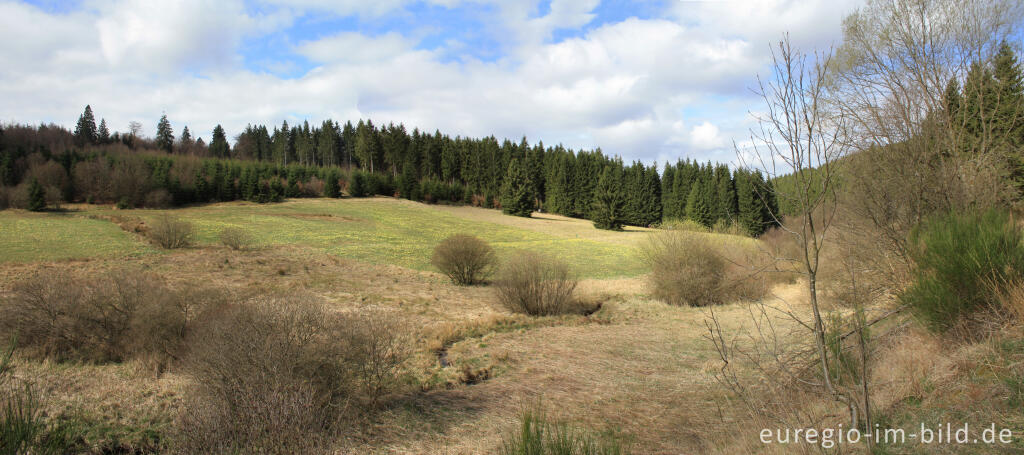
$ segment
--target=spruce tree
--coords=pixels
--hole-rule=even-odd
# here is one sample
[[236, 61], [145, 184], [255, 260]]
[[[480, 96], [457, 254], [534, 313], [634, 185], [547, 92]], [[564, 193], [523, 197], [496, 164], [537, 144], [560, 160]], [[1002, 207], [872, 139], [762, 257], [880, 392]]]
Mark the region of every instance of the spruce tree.
[[692, 184], [690, 192], [687, 198], [686, 211], [689, 219], [706, 227], [711, 227], [714, 221], [714, 216], [710, 202], [711, 196], [709, 189], [709, 182], [702, 178]]
[[348, 190], [350, 196], [360, 198], [366, 196], [367, 189], [366, 188], [365, 177], [361, 171], [351, 171], [351, 179]]
[[399, 191], [402, 198], [411, 200], [415, 200], [414, 194], [418, 186], [418, 180], [416, 177], [416, 168], [415, 163], [412, 159], [408, 159], [403, 166], [400, 181]]
[[622, 192], [621, 177], [614, 166], [606, 166], [595, 187], [590, 217], [597, 229], [620, 230], [623, 224], [623, 210], [625, 203]]
[[335, 198], [340, 197], [339, 175], [336, 170], [330, 169], [325, 176], [326, 179], [324, 189], [324, 196], [330, 198]]
[[741, 169], [736, 171], [735, 176], [735, 186], [737, 198], [737, 218], [739, 223], [749, 235], [756, 237], [763, 233], [765, 226], [762, 208], [763, 204], [754, 186], [754, 180], [752, 174], [746, 170]]
[[728, 166], [723, 164], [716, 167], [715, 172], [716, 187], [715, 191], [717, 199], [717, 210], [716, 219], [733, 220], [736, 216], [737, 209], [736, 192], [734, 185]]
[[227, 141], [225, 131], [222, 126], [218, 124], [214, 129], [209, 148], [210, 155], [217, 158], [228, 158], [230, 155], [230, 147]]
[[187, 125], [182, 130], [181, 136], [179, 141], [181, 145], [183, 153], [187, 153], [191, 150], [194, 143], [191, 133]]
[[170, 123], [167, 118], [166, 114], [164, 114], [159, 121], [157, 127], [156, 144], [157, 148], [171, 154], [173, 152], [174, 134]]
[[97, 139], [98, 143], [103, 144], [110, 143], [111, 139], [110, 136], [110, 132], [106, 123], [105, 119], [101, 119], [98, 130], [98, 135]]
[[532, 183], [530, 181], [525, 168], [520, 163], [518, 159], [513, 159], [510, 163], [501, 188], [501, 195], [500, 199], [503, 213], [516, 216], [529, 217], [533, 209]]
[[75, 128], [74, 135], [76, 142], [79, 146], [92, 145], [97, 144], [98, 134], [97, 127], [92, 110], [90, 105], [87, 105], [79, 118]]
[[30, 182], [27, 190], [28, 194], [28, 210], [33, 211], [41, 211], [46, 209], [46, 203], [45, 194], [44, 190], [35, 177], [33, 177]]

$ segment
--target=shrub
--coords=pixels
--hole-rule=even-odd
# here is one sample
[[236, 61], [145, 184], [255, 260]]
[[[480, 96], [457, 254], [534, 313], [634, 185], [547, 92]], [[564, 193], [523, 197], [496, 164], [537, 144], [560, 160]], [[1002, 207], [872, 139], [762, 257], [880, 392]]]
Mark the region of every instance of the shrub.
[[975, 312], [985, 309], [1006, 310], [998, 306], [1000, 288], [1010, 282], [1019, 280], [1024, 272], [1024, 247], [1020, 231], [1004, 212], [992, 210], [982, 213], [952, 214], [933, 219], [911, 232], [908, 252], [915, 265], [912, 284], [898, 296], [902, 302], [910, 306], [918, 318], [932, 331], [945, 332], [964, 323], [969, 324]]
[[651, 269], [650, 282], [652, 294], [655, 298], [673, 305], [701, 306], [720, 303], [724, 300], [721, 291], [722, 286], [725, 281], [726, 262], [708, 243], [692, 234], [681, 231], [668, 231], [651, 235], [641, 249], [642, 256]]
[[483, 282], [492, 274], [496, 259], [494, 250], [483, 240], [471, 235], [463, 234], [455, 234], [442, 241], [434, 250], [431, 263], [458, 285], [471, 285]]
[[499, 302], [509, 310], [516, 313], [522, 313], [536, 316], [555, 315], [573, 312], [578, 309], [573, 294], [578, 283], [565, 262], [533, 252], [520, 251], [507, 260], [500, 269], [495, 288]]
[[503, 455], [612, 455], [624, 453], [622, 447], [615, 439], [596, 437], [585, 431], [572, 428], [563, 422], [550, 422], [543, 413], [534, 411], [525, 411], [521, 417], [519, 429], [505, 438], [499, 452]]
[[165, 249], [175, 249], [187, 247], [193, 243], [194, 231], [192, 224], [186, 221], [180, 220], [167, 214], [162, 214], [154, 220], [148, 232], [149, 238], [157, 245]]
[[405, 359], [406, 340], [400, 337], [398, 328], [383, 314], [343, 316], [328, 313], [320, 302], [307, 296], [292, 295], [287, 297], [269, 297], [224, 307], [219, 313], [206, 318], [193, 334], [195, 341], [185, 363], [185, 372], [195, 380], [195, 394], [187, 399], [177, 439], [180, 449], [187, 453], [308, 453], [322, 446], [336, 425], [351, 419], [353, 413], [362, 409], [359, 403], [374, 403], [396, 383]]
[[222, 230], [219, 235], [220, 242], [224, 245], [233, 250], [242, 251], [254, 248], [256, 244], [256, 241], [253, 235], [248, 231], [244, 229], [235, 227], [229, 227]]
[[158, 277], [133, 270], [117, 270], [105, 276], [76, 278], [65, 272], [41, 272], [18, 283], [0, 304], [0, 329], [17, 336], [29, 355], [57, 360], [77, 360], [97, 362], [118, 361], [134, 356], [152, 362], [159, 373], [171, 358], [180, 357], [183, 346], [181, 342], [198, 307], [213, 299], [201, 296], [200, 291], [175, 292], [162, 284]]

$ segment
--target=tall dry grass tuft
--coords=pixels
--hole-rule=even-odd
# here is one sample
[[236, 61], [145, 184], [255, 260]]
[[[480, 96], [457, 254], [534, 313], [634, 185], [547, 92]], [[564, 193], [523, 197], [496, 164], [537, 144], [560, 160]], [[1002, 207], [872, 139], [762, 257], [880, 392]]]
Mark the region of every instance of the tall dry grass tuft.
[[527, 251], [519, 251], [506, 260], [499, 271], [495, 286], [495, 291], [499, 302], [509, 311], [536, 316], [546, 316], [571, 313], [578, 311], [579, 307], [575, 301], [574, 294], [578, 281], [564, 261], [538, 253]]

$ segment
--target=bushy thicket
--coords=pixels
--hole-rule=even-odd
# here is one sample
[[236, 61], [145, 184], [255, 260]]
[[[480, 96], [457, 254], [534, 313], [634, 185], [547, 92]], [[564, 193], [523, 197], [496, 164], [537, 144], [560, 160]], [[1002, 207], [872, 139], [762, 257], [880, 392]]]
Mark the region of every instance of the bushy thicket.
[[932, 219], [913, 231], [908, 246], [914, 268], [912, 284], [900, 294], [900, 300], [911, 307], [919, 319], [930, 329], [937, 332], [944, 332], [957, 327], [968, 329], [973, 317], [981, 310], [1007, 311], [998, 307], [998, 294], [1008, 285], [1024, 277], [1024, 244], [1021, 230], [1005, 212], [993, 209], [982, 213], [949, 214]]
[[191, 245], [194, 241], [195, 233], [193, 225], [188, 222], [164, 213], [155, 218], [148, 228], [147, 235], [155, 244], [165, 249], [174, 249], [185, 248]]
[[252, 249], [257, 247], [257, 241], [251, 232], [245, 229], [236, 227], [229, 227], [222, 230], [219, 235], [219, 239], [222, 244], [233, 250], [242, 251]]
[[200, 309], [214, 307], [226, 299], [222, 293], [200, 289], [174, 290], [165, 285], [158, 276], [135, 269], [123, 269], [99, 276], [79, 277], [66, 272], [44, 271], [19, 282], [0, 303], [0, 328], [16, 336], [25, 355], [62, 361], [69, 360], [96, 362], [121, 361], [130, 358], [138, 358], [152, 362], [161, 369], [170, 359], [181, 358], [183, 340]]
[[176, 439], [180, 451], [187, 453], [284, 453], [309, 452], [323, 447], [333, 433], [351, 422], [352, 417], [373, 407], [400, 382], [409, 342], [403, 335], [405, 331], [384, 314], [340, 315], [326, 311], [321, 302], [309, 296], [294, 295], [286, 297], [267, 297], [228, 306], [218, 315], [202, 322], [196, 332], [183, 370], [196, 381], [196, 393], [189, 397]]
[[509, 311], [536, 316], [557, 315], [578, 312], [581, 307], [575, 299], [574, 294], [578, 281], [564, 261], [539, 253], [528, 251], [518, 251], [505, 260], [501, 266], [495, 281], [495, 290], [499, 302]]
[[496, 256], [493, 248], [484, 241], [474, 236], [466, 234], [456, 234], [445, 239], [435, 247], [431, 261], [434, 266], [451, 279], [453, 283], [460, 285], [471, 285], [481, 283], [488, 279], [493, 272], [496, 264]]
[[[301, 294], [241, 299], [214, 288], [173, 288], [163, 283], [157, 276], [134, 269], [123, 269], [100, 276], [75, 276], [65, 272], [43, 271], [17, 284], [0, 303], [0, 332], [17, 336], [23, 356], [57, 361], [112, 362], [135, 360], [152, 368], [157, 376], [170, 367], [192, 379], [186, 392], [183, 412], [167, 444], [183, 453], [291, 453], [315, 449], [355, 417], [374, 410], [405, 383], [405, 366], [412, 344], [408, 328], [387, 312], [340, 313], [326, 310], [318, 298]], [[43, 453], [50, 434], [57, 437], [55, 420], [42, 415], [33, 390], [6, 388], [7, 364], [0, 355], [0, 406], [1, 444], [19, 440], [36, 447], [32, 453]]]
[[681, 230], [670, 230], [651, 234], [641, 246], [641, 255], [650, 269], [649, 286], [653, 297], [673, 305], [703, 306], [730, 302], [741, 299], [754, 300], [762, 298], [767, 292], [769, 278], [764, 276], [755, 276], [754, 272], [763, 269], [757, 263], [757, 253], [737, 250], [729, 257], [713, 245], [708, 237]]

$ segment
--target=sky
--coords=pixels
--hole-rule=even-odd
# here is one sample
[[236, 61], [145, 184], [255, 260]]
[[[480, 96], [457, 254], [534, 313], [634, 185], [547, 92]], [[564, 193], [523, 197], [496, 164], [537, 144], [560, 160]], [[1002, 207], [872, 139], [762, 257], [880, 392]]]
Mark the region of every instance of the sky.
[[759, 102], [753, 92], [758, 76], [770, 76], [770, 46], [788, 32], [793, 43], [806, 52], [841, 44], [841, 19], [859, 5], [857, 0], [750, 0], [738, 1], [620, 0], [140, 0], [0, 1], [0, 123], [59, 123], [71, 128], [87, 104], [115, 131], [126, 131], [131, 120], [143, 123], [143, 134], [153, 135], [160, 116], [166, 114], [178, 136], [183, 126], [208, 141], [214, 125], [222, 124], [232, 138], [248, 124], [321, 123], [323, 119], [404, 123], [406, 127], [472, 137], [490, 136], [584, 149], [600, 148], [607, 154], [650, 163], [688, 158], [734, 163], [733, 143], [747, 140]]

